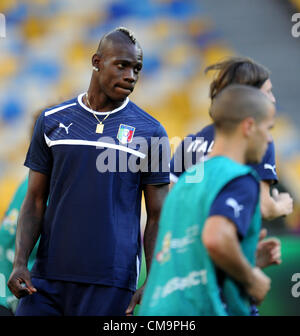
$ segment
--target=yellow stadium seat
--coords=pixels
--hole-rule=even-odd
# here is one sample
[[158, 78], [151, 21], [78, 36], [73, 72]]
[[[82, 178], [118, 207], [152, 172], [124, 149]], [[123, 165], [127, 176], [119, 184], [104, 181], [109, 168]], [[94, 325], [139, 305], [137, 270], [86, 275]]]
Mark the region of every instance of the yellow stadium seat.
[[15, 56], [11, 55], [10, 56], [6, 56], [2, 58], [0, 58], [0, 76], [1, 80], [4, 80], [4, 77], [9, 77], [15, 75], [18, 68], [18, 64], [16, 59]]
[[9, 204], [11, 200], [18, 185], [19, 180], [18, 182], [15, 178], [11, 177], [4, 177], [0, 182], [0, 200], [1, 198], [0, 207], [0, 219], [2, 219]]

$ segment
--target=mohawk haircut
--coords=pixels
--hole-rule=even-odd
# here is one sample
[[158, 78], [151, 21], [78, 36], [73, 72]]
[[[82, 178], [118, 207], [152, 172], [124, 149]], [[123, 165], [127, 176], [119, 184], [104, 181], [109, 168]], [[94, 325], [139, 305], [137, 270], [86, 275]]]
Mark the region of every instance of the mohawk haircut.
[[112, 31], [121, 32], [127, 36], [132, 42], [134, 44], [138, 43], [137, 42], [136, 38], [131, 30], [128, 29], [124, 27], [119, 27], [115, 29]]
[[100, 55], [102, 46], [103, 46], [104, 41], [108, 40], [121, 42], [123, 40], [124, 43], [124, 37], [130, 40], [130, 44], [131, 43], [136, 46], [142, 51], [142, 49], [133, 32], [130, 30], [124, 27], [118, 27], [103, 36], [100, 41], [97, 50], [97, 54]]

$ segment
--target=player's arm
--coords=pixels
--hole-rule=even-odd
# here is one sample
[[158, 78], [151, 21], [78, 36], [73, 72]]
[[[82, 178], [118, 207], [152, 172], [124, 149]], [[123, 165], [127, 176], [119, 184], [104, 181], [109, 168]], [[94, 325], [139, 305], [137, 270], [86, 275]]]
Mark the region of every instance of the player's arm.
[[271, 220], [278, 217], [290, 214], [293, 209], [293, 201], [291, 197], [288, 193], [278, 193], [278, 189], [273, 189], [272, 195], [271, 197], [270, 191], [270, 187], [274, 182], [278, 181], [278, 177], [276, 171], [275, 149], [274, 142], [270, 142], [268, 146], [267, 150], [262, 160], [259, 164], [253, 165], [252, 166], [258, 174], [261, 180], [260, 184], [261, 194], [260, 200], [261, 202], [261, 209], [262, 217], [267, 220]]
[[257, 267], [252, 267], [244, 256], [241, 250], [236, 225], [224, 216], [211, 216], [206, 220], [202, 236], [202, 240], [210, 256], [216, 265], [234, 279], [243, 285], [247, 293], [254, 299], [257, 304], [261, 303], [270, 288], [270, 279]]
[[[16, 235], [15, 254], [13, 270], [8, 282], [8, 286], [12, 293], [18, 298], [25, 295], [30, 294], [36, 291], [31, 282], [30, 274], [27, 268], [27, 265], [30, 254], [38, 239], [41, 231], [41, 226], [46, 206], [49, 189], [49, 176], [41, 173], [30, 170], [28, 185], [28, 190], [20, 211], [18, 222]], [[26, 287], [21, 286], [25, 283]]]
[[144, 189], [145, 202], [146, 206], [147, 218], [144, 234], [144, 247], [146, 263], [147, 274], [149, 273], [156, 240], [161, 209], [169, 188], [168, 183], [163, 185], [146, 185]]
[[[144, 250], [145, 254], [147, 275], [149, 274], [151, 263], [152, 258], [154, 251], [155, 245], [158, 229], [158, 225], [161, 211], [164, 200], [168, 192], [169, 188], [169, 184], [162, 184], [158, 185], [144, 185], [144, 193], [147, 216], [146, 224], [144, 234]], [[136, 291], [126, 311], [126, 315], [132, 315], [135, 305], [140, 303], [145, 285], [146, 286], [147, 276], [144, 284]]]
[[273, 189], [272, 197], [270, 194], [270, 185], [268, 181], [260, 181], [261, 195], [261, 209], [262, 217], [267, 220], [271, 220], [278, 217], [290, 214], [293, 210], [293, 200], [289, 194], [285, 192], [280, 194], [277, 189]]

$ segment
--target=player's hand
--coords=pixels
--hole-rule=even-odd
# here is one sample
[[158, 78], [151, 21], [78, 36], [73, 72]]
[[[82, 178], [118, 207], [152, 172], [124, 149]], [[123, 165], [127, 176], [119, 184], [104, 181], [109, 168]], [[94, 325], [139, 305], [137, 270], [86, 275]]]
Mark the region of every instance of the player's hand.
[[141, 303], [141, 300], [145, 286], [144, 284], [143, 286], [138, 289], [134, 294], [125, 313], [126, 313], [126, 316], [132, 316], [133, 314], [134, 309], [136, 305]]
[[267, 230], [266, 229], [262, 229], [260, 233], [260, 237], [256, 252], [256, 266], [262, 268], [275, 264], [277, 265], [281, 263], [281, 244], [279, 239], [275, 238], [271, 238], [263, 239], [265, 238], [267, 234]]
[[254, 267], [252, 271], [252, 280], [248, 286], [247, 285], [246, 290], [250, 297], [253, 298], [254, 302], [256, 305], [260, 305], [264, 299], [266, 295], [270, 289], [271, 279], [261, 271], [261, 269], [257, 267]]
[[31, 279], [30, 273], [27, 268], [28, 267], [22, 266], [18, 266], [20, 267], [14, 267], [7, 284], [10, 290], [18, 299], [24, 296], [33, 294], [37, 291], [32, 284]]
[[278, 208], [280, 209], [280, 212], [282, 216], [288, 215], [292, 213], [293, 209], [293, 200], [289, 193], [285, 192], [279, 193], [279, 192], [275, 187], [272, 191], [272, 196], [276, 203]]

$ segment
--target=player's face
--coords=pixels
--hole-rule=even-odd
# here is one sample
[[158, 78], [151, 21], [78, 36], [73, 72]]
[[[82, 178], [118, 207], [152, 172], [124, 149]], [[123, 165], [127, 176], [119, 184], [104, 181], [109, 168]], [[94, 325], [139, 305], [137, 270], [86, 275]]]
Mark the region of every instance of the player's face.
[[270, 100], [274, 105], [276, 101], [276, 100], [273, 94], [272, 89], [272, 84], [270, 80], [271, 79], [267, 79], [264, 83], [260, 89]]
[[252, 163], [260, 163], [267, 149], [268, 145], [272, 140], [271, 130], [274, 126], [275, 118], [275, 106], [270, 104], [266, 118], [259, 122], [254, 124], [253, 131], [250, 138], [248, 150], [246, 156], [247, 162]]
[[108, 98], [114, 101], [122, 101], [133, 91], [139, 76], [140, 71], [142, 68], [142, 50], [135, 45], [130, 43], [124, 43], [120, 44], [112, 44], [106, 48], [105, 52], [101, 58], [99, 65], [99, 82], [101, 90]]

